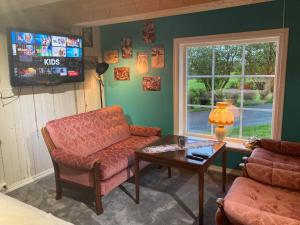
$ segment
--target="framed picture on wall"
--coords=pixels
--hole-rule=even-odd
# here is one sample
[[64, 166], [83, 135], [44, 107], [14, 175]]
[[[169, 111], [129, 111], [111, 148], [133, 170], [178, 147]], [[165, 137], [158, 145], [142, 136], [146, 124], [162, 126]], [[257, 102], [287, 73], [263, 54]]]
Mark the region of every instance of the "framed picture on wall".
[[86, 28], [82, 28], [82, 33], [84, 45], [84, 47], [93, 47], [93, 31], [92, 27], [84, 27]]
[[154, 43], [156, 38], [155, 33], [155, 27], [153, 21], [146, 21], [145, 23], [144, 21], [143, 32], [143, 37], [144, 43], [149, 44]]
[[138, 52], [137, 55], [137, 72], [141, 74], [143, 74], [147, 73], [149, 69], [148, 66], [148, 52]]
[[109, 64], [114, 64], [119, 62], [119, 51], [117, 50], [111, 50], [109, 51], [105, 51], [104, 54], [104, 61]]
[[114, 79], [120, 81], [130, 80], [130, 71], [129, 67], [115, 67], [114, 70]]
[[126, 38], [122, 38], [121, 41], [122, 57], [122, 58], [127, 59], [127, 58], [131, 58], [133, 54], [132, 41], [132, 39], [127, 37]]
[[144, 76], [143, 79], [142, 84], [144, 92], [145, 91], [160, 91], [161, 89], [161, 80], [160, 76]]
[[164, 68], [165, 64], [165, 51], [164, 47], [152, 47], [152, 55], [151, 60], [152, 68]]

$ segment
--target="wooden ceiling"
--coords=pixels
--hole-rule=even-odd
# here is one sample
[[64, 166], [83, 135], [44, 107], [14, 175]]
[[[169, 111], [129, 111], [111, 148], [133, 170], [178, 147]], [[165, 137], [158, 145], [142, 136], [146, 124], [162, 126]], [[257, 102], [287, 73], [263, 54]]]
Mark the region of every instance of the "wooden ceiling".
[[60, 1], [64, 1], [62, 0], [1, 0], [0, 3], [0, 14], [8, 13], [16, 11], [24, 10], [25, 9], [39, 6], [49, 4]]
[[73, 26], [94, 26], [139, 20], [196, 12], [237, 6], [264, 2], [272, 0], [5, 0], [0, 2], [0, 25], [5, 26], [29, 26], [38, 27], [47, 25], [51, 27], [62, 28]]

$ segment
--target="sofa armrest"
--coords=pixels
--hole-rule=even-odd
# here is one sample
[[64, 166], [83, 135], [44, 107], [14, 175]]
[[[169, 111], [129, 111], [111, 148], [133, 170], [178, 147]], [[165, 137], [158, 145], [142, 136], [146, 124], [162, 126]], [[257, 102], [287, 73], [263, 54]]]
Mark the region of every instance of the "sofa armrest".
[[60, 149], [55, 149], [51, 151], [51, 157], [56, 163], [71, 167], [76, 169], [85, 170], [89, 170], [93, 169], [94, 165], [94, 164], [97, 160], [97, 158], [87, 157], [83, 157], [75, 155], [74, 154], [59, 150]]
[[300, 143], [294, 142], [282, 141], [278, 141], [270, 139], [264, 139], [260, 140], [259, 146], [270, 151], [288, 155], [300, 156]]
[[144, 137], [151, 136], [161, 136], [161, 128], [155, 127], [150, 127], [138, 126], [130, 125], [129, 128], [130, 128], [130, 132], [132, 135], [139, 136], [146, 136]]

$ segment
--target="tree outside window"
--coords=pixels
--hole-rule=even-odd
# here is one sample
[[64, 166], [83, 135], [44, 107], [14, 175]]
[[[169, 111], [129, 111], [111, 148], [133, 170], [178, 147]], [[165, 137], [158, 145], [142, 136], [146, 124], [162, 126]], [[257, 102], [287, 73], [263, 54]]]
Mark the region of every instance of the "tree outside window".
[[273, 102], [276, 55], [277, 42], [266, 42], [262, 43], [233, 45], [198, 46], [187, 48], [187, 104], [187, 128], [189, 132], [209, 134], [213, 134], [213, 127], [207, 123], [208, 116], [210, 111], [218, 101], [229, 101], [234, 107], [234, 112], [236, 116], [235, 123], [229, 130], [229, 137], [245, 138], [256, 135], [260, 137], [271, 137], [272, 106]]

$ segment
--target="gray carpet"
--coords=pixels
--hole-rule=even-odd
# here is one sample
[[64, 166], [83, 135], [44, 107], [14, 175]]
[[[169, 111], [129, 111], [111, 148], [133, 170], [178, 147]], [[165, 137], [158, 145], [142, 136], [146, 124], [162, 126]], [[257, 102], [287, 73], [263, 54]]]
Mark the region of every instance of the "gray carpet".
[[[98, 216], [94, 213], [93, 204], [90, 200], [91, 196], [80, 195], [79, 193], [65, 188], [62, 200], [55, 201], [55, 185], [53, 176], [49, 176], [12, 192], [9, 195], [46, 212], [49, 212], [62, 219], [79, 225], [197, 225], [198, 201], [197, 176], [187, 171], [173, 170], [172, 178], [167, 178], [167, 172], [165, 168], [158, 169], [157, 166], [151, 166], [143, 170], [141, 177], [141, 183], [140, 204], [136, 205], [132, 196], [135, 195], [134, 182], [133, 178], [101, 199], [103, 200], [104, 213]], [[218, 197], [223, 197], [224, 195], [221, 190], [221, 173], [207, 172], [205, 178], [205, 200], [204, 225], [214, 225], [214, 217], [217, 207], [215, 202]], [[233, 182], [234, 176], [228, 175], [228, 187]]]

